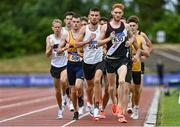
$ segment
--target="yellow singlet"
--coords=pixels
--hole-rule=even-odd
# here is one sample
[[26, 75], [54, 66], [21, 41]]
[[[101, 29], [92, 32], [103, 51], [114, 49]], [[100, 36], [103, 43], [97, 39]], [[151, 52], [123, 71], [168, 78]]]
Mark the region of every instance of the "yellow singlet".
[[73, 37], [72, 32], [73, 31], [69, 31], [69, 41], [68, 56], [68, 61], [73, 62], [81, 62], [82, 60], [82, 58], [78, 55], [77, 48], [75, 48], [75, 43], [76, 39]]
[[[136, 62], [133, 62], [132, 67], [132, 71], [137, 72], [141, 71], [141, 63], [140, 56], [139, 56]], [[142, 36], [140, 35], [136, 35], [136, 39], [138, 44], [138, 47], [141, 48], [142, 46]], [[133, 52], [134, 50], [133, 54], [136, 53], [136, 50], [133, 45], [132, 47]]]

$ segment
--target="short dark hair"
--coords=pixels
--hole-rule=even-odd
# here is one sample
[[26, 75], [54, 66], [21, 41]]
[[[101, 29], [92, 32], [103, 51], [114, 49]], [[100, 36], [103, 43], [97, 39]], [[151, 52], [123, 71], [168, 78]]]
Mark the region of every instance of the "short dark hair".
[[75, 14], [71, 17], [76, 18], [80, 18], [81, 20], [81, 16], [79, 14]]
[[139, 18], [137, 16], [133, 15], [134, 16], [130, 16], [127, 21], [127, 23], [134, 22], [137, 24], [139, 23]]
[[86, 16], [82, 16], [84, 17], [81, 17], [81, 21], [85, 21], [88, 22], [88, 18]]
[[69, 11], [64, 14], [64, 18], [66, 18], [66, 16], [72, 16], [76, 14], [72, 11]]
[[108, 18], [106, 17], [102, 17], [101, 16], [100, 21], [104, 21], [108, 22]]
[[91, 11], [100, 12], [100, 9], [96, 7], [92, 8], [91, 8], [89, 12]]

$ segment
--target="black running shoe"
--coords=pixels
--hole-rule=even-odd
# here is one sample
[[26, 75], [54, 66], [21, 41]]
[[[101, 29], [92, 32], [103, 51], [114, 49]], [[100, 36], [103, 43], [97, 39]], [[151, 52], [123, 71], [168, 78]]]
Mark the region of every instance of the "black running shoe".
[[73, 120], [78, 120], [79, 118], [79, 113], [78, 112], [74, 112]]

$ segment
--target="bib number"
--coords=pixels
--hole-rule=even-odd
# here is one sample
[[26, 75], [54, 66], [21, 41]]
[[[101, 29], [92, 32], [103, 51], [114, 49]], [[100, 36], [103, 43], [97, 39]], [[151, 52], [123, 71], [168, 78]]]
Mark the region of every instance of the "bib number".
[[97, 41], [92, 41], [90, 45], [89, 43], [89, 49], [97, 49], [98, 48]]

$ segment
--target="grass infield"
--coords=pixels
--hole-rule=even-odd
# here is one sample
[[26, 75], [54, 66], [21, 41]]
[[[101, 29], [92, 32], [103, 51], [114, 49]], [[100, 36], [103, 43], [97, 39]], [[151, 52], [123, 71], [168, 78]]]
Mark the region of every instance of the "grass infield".
[[158, 117], [157, 126], [180, 126], [180, 104], [178, 104], [179, 96], [180, 89], [171, 89], [170, 92], [170, 96], [164, 96], [164, 94], [161, 95], [161, 97], [160, 101]]

